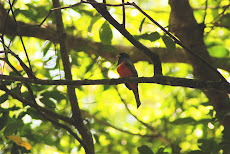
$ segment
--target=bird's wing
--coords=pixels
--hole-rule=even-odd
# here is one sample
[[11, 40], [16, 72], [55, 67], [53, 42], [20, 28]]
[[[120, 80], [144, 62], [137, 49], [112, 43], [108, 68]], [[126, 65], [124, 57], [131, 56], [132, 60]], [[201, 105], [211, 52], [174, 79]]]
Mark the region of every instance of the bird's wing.
[[135, 68], [133, 63], [131, 61], [127, 60], [126, 59], [125, 64], [130, 70], [133, 74], [134, 76], [132, 77], [138, 77], [138, 74]]

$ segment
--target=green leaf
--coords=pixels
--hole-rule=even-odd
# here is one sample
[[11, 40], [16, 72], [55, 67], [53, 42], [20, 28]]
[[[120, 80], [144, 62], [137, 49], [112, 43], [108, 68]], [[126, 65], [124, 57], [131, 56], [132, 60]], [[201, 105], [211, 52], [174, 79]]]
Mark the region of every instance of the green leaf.
[[209, 47], [208, 51], [210, 55], [210, 56], [214, 57], [221, 58], [225, 57], [229, 55], [229, 52], [225, 47], [221, 46], [214, 46], [210, 48]]
[[140, 25], [139, 28], [139, 32], [141, 33], [143, 26], [144, 23], [146, 18], [142, 18], [144, 19], [142, 20]]
[[144, 145], [141, 146], [136, 149], [142, 154], [153, 154], [153, 152], [148, 146]]
[[100, 137], [96, 134], [93, 134], [93, 136], [97, 144], [101, 145], [99, 138]]
[[99, 34], [101, 42], [106, 45], [110, 45], [113, 37], [113, 34], [111, 29], [110, 26], [106, 20], [103, 25], [101, 27], [99, 31]]
[[157, 32], [154, 32], [150, 33], [145, 33], [141, 35], [139, 35], [133, 36], [137, 39], [141, 39], [148, 40], [152, 42], [153, 42], [159, 39], [160, 38], [160, 34]]
[[23, 121], [20, 119], [14, 120], [16, 119], [11, 119], [7, 118], [9, 119], [6, 127], [4, 131], [4, 135], [7, 136], [14, 134], [17, 130], [23, 127], [24, 125]]
[[9, 111], [5, 110], [6, 111], [1, 112], [2, 114], [0, 118], [0, 131], [6, 126], [8, 119], [9, 115]]
[[51, 101], [49, 97], [44, 97], [39, 100], [46, 106], [46, 107], [54, 109], [56, 106], [55, 104], [52, 100]]
[[105, 91], [111, 87], [110, 85], [104, 85], [103, 88], [104, 86], [104, 90], [102, 91]]
[[220, 21], [221, 23], [221, 25], [229, 27], [230, 23], [230, 14], [226, 14], [222, 16]]
[[195, 123], [196, 122], [192, 117], [189, 117], [185, 118], [181, 118], [177, 119], [170, 123], [178, 125], [186, 124]]
[[36, 21], [36, 16], [33, 11], [29, 10], [22, 10], [19, 9], [15, 10], [18, 15], [19, 13], [23, 15], [27, 18], [32, 19], [30, 20]]
[[209, 118], [205, 119], [202, 119], [198, 121], [197, 122], [197, 123], [206, 125], [213, 119], [207, 119]]
[[54, 90], [50, 91], [46, 91], [40, 95], [46, 98], [52, 98], [58, 101], [61, 101], [62, 99], [66, 99], [66, 96], [64, 94], [57, 90]]
[[215, 139], [200, 139], [199, 138], [198, 143], [201, 143], [201, 145], [199, 145], [199, 149], [200, 148], [202, 152], [214, 153], [218, 153], [219, 149], [218, 144], [213, 140]]
[[176, 46], [174, 41], [168, 36], [166, 35], [162, 35], [164, 36], [161, 36], [163, 41], [166, 46], [168, 50], [175, 51], [176, 50]]
[[156, 154], [169, 154], [166, 152], [164, 152], [165, 148], [164, 147], [160, 147], [162, 148], [159, 148]]
[[38, 120], [43, 119], [43, 116], [36, 110], [32, 108], [28, 108], [30, 109], [27, 109], [26, 113], [32, 117], [34, 119]]

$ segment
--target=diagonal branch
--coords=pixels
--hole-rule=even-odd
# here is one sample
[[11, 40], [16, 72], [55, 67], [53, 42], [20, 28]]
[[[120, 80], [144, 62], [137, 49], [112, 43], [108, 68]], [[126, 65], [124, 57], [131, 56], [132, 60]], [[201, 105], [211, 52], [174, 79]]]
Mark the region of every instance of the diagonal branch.
[[111, 16], [106, 7], [106, 5], [97, 4], [95, 0], [87, 0], [87, 2], [91, 3], [91, 4], [98, 12], [100, 14], [112, 25], [128, 40], [138, 49], [148, 56], [149, 57], [150, 57], [154, 65], [154, 75], [162, 75], [162, 70], [161, 61], [159, 57], [156, 53], [152, 51], [148, 48], [138, 41], [125, 29], [123, 25], [119, 23]]
[[149, 19], [155, 24], [169, 36], [174, 40], [174, 42], [184, 48], [187, 52], [193, 56], [198, 59], [211, 70], [217, 75], [222, 82], [227, 82], [228, 84], [228, 81], [224, 78], [220, 72], [218, 72], [216, 68], [209, 62], [205, 60], [205, 59], [195, 52], [189, 48], [173, 35], [157, 22], [146, 13], [139, 7], [133, 2], [133, 6], [137, 9]]

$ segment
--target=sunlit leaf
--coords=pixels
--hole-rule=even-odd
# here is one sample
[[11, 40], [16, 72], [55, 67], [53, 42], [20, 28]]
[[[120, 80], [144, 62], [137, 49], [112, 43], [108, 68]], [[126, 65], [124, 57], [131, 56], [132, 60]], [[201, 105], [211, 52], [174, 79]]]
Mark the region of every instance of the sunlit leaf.
[[229, 52], [225, 47], [221, 46], [214, 46], [208, 49], [210, 56], [219, 58], [226, 57], [229, 55]]
[[21, 140], [23, 139], [19, 136], [13, 135], [9, 136], [7, 136], [7, 137], [18, 145], [19, 145], [26, 148], [27, 150], [31, 150], [31, 146], [28, 142]]

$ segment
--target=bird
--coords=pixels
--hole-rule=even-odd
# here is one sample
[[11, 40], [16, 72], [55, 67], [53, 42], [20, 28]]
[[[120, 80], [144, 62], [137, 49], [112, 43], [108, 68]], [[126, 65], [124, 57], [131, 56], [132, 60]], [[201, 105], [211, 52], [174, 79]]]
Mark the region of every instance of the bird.
[[[119, 60], [118, 58], [117, 71], [119, 73], [120, 77], [138, 77], [138, 74], [132, 61], [131, 60], [129, 55], [125, 53], [120, 53], [118, 56]], [[137, 110], [141, 104], [139, 96], [138, 87], [138, 83], [125, 83], [125, 84], [128, 89], [133, 91], [136, 100], [137, 106]]]

